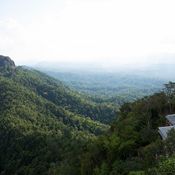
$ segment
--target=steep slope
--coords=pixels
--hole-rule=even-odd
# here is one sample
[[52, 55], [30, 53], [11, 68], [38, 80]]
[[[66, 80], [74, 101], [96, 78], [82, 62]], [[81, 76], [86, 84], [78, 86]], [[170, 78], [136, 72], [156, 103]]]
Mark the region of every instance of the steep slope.
[[[85, 108], [82, 105], [87, 103], [77, 101], [81, 98], [80, 97], [72, 95], [70, 90], [59, 82], [46, 76], [43, 74], [32, 70], [28, 70], [21, 67], [15, 67], [14, 64], [10, 64], [11, 60], [5, 57], [2, 58], [6, 60], [1, 66], [0, 85], [0, 165], [0, 174], [6, 175], [19, 174], [23, 175], [40, 174], [54, 174], [75, 175], [80, 174], [80, 158], [79, 156], [88, 142], [95, 139], [97, 135], [102, 133], [109, 127], [106, 125], [91, 119], [83, 114], [80, 110], [80, 107]], [[91, 110], [92, 105], [90, 104], [89, 110]], [[73, 104], [76, 103], [76, 105], [72, 107]]]
[[5, 56], [0, 55], [0, 75], [10, 75], [14, 72], [15, 66], [14, 60], [13, 62], [10, 58], [11, 57]]
[[[159, 175], [168, 174], [174, 174], [175, 170], [174, 166], [175, 146], [174, 148], [175, 140], [175, 132], [167, 141], [162, 141], [160, 136], [158, 132], [158, 127], [166, 125], [165, 115], [175, 112], [175, 94], [173, 90], [173, 97], [170, 102], [169, 97], [163, 92], [154, 94], [154, 95], [138, 100], [133, 103], [127, 103], [122, 106], [120, 112], [118, 119], [112, 124], [109, 132], [88, 146], [88, 151], [86, 151], [83, 157], [81, 167], [82, 165], [82, 174], [86, 175], [90, 174], [95, 175], [99, 175], [103, 174], [108, 175], [126, 175], [130, 174], [137, 175], [150, 175], [161, 174]], [[169, 155], [173, 158], [166, 161], [163, 160], [168, 158]], [[172, 111], [170, 109], [169, 104], [171, 101]], [[151, 169], [157, 166], [158, 164], [158, 169]], [[162, 165], [159, 161], [163, 161]]]
[[[15, 83], [13, 80], [1, 77], [0, 78], [0, 95], [1, 99], [0, 103], [1, 103], [0, 109], [3, 113], [14, 112], [14, 115], [23, 116], [25, 116], [25, 112], [28, 111], [26, 115], [26, 117], [28, 113], [28, 117], [31, 121], [33, 116], [30, 114], [36, 111], [38, 115], [41, 114], [50, 117], [55, 118], [60, 121], [64, 124], [69, 126], [72, 127], [76, 127], [80, 130], [86, 130], [86, 128], [91, 132], [93, 133], [92, 129], [91, 131], [90, 130], [90, 126], [94, 127], [94, 134], [97, 134], [95, 130], [100, 126], [104, 126], [104, 130], [106, 126], [102, 124], [80, 115], [71, 112], [67, 110], [62, 107], [58, 106], [51, 102], [38, 95], [29, 89], [20, 85], [19, 83]], [[81, 126], [83, 125], [84, 127]]]
[[116, 116], [117, 109], [114, 107], [110, 105], [99, 104], [92, 101], [85, 96], [74, 91], [67, 87], [61, 82], [48, 76], [47, 76], [43, 73], [30, 69], [25, 69], [22, 67], [17, 67], [15, 71], [15, 75], [10, 78], [35, 92], [37, 94], [48, 100], [53, 102], [55, 104], [64, 107], [64, 108], [76, 113], [90, 118], [94, 120], [97, 120], [103, 123], [110, 123]]
[[[82, 120], [82, 118], [57, 107], [53, 104], [46, 101], [30, 91], [8, 80], [1, 78], [0, 83], [0, 96], [1, 102], [0, 113], [0, 138], [1, 136], [0, 147], [1, 152], [0, 161], [0, 172], [6, 174], [48, 174], [48, 171], [52, 171], [52, 163], [56, 167], [62, 167], [63, 160], [68, 162], [65, 166], [69, 166], [69, 160], [73, 162], [76, 152], [81, 153], [82, 145], [87, 143], [89, 139], [94, 139], [93, 133], [100, 133], [102, 130], [102, 125], [89, 120]], [[65, 154], [73, 154], [74, 156], [68, 156]], [[70, 163], [72, 167], [74, 163]], [[75, 162], [78, 162], [77, 157]], [[58, 170], [62, 172], [64, 170]]]

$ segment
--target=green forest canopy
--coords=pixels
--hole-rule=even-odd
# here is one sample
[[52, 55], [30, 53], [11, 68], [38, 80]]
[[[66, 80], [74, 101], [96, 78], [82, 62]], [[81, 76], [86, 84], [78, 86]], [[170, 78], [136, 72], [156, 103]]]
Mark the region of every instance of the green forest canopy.
[[175, 97], [174, 84], [169, 82], [170, 87], [161, 92], [148, 97], [143, 98], [131, 103], [126, 103], [121, 106], [119, 113], [115, 119], [116, 110], [112, 104], [94, 102], [90, 98], [71, 90], [59, 81], [51, 78], [40, 72], [22, 67], [16, 67], [6, 64], [0, 67], [0, 166], [0, 174], [5, 175], [35, 175], [39, 174], [46, 175], [50, 174], [59, 175], [120, 175], [167, 174], [173, 174], [175, 170], [174, 164], [175, 160], [175, 130], [170, 132], [167, 140], [162, 141], [157, 130], [159, 126], [164, 126], [166, 122], [164, 115], [175, 112]]

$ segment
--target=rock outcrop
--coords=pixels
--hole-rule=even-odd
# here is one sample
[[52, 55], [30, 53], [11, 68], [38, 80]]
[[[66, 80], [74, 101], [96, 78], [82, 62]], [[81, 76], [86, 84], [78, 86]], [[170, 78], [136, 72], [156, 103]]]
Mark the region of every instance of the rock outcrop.
[[13, 60], [11, 60], [11, 58], [7, 56], [4, 56], [0, 55], [0, 68], [7, 68], [8, 67], [14, 69], [15, 68], [15, 64]]

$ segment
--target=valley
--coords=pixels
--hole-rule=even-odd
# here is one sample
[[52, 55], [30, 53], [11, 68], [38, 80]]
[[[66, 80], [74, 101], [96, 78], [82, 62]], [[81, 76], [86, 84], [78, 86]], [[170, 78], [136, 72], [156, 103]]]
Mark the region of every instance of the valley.
[[175, 175], [175, 47], [175, 25], [174, 21], [175, 13], [175, 0], [149, 0], [145, 1], [135, 0], [17, 0], [0, 0], [0, 140], [0, 175]]
[[[168, 81], [162, 78], [151, 77], [147, 77], [147, 72], [143, 75], [139, 75], [139, 73], [135, 74], [133, 72], [115, 71], [108, 72], [101, 70], [97, 69], [97, 71], [88, 69], [83, 65], [85, 67], [83, 70], [79, 70], [74, 64], [69, 71], [69, 64], [63, 66], [58, 64], [58, 69], [55, 68], [51, 66], [47, 68], [42, 67], [42, 63], [41, 66], [35, 67], [39, 70], [43, 71], [48, 75], [62, 81], [68, 86], [81, 93], [85, 93], [86, 94], [96, 101], [107, 102], [117, 105], [119, 107], [126, 102], [131, 102], [136, 100], [145, 96], [151, 95], [162, 90], [163, 85]], [[60, 67], [60, 72], [59, 70]]]
[[0, 174], [5, 175], [35, 175], [39, 174], [46, 175], [50, 174], [59, 175], [150, 175], [156, 173], [164, 175], [164, 166], [167, 172], [174, 172], [174, 157], [175, 153], [174, 144], [174, 131], [171, 131], [166, 140], [162, 141], [157, 129], [161, 126], [165, 126], [166, 122], [165, 115], [175, 112], [174, 92], [175, 87], [173, 82], [163, 88], [162, 81], [157, 80], [132, 77], [123, 78], [119, 75], [118, 79], [114, 76], [108, 74], [95, 76], [83, 74], [55, 74], [45, 73], [26, 66], [16, 66], [14, 62], [8, 57], [0, 56], [0, 156]]

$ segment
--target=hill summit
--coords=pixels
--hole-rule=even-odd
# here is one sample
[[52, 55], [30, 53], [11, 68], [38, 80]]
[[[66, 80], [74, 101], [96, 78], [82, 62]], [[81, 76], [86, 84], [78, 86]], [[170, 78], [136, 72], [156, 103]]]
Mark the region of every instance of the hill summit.
[[15, 63], [14, 62], [10, 57], [6, 56], [0, 55], [0, 68], [10, 67], [15, 68]]

